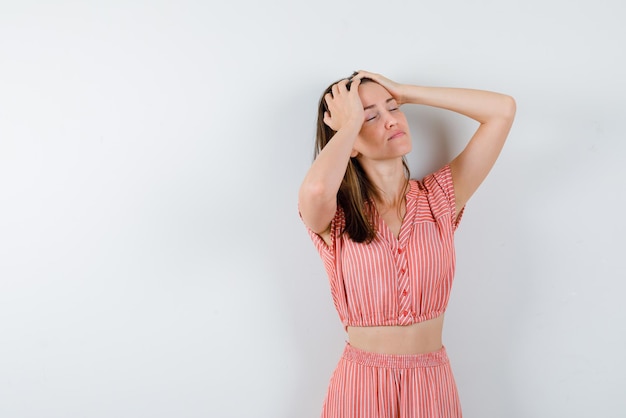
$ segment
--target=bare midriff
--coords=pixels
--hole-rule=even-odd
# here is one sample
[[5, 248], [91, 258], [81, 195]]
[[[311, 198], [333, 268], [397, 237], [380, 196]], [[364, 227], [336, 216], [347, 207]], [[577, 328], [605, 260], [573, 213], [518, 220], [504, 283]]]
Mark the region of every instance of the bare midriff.
[[362, 327], [347, 327], [349, 344], [354, 347], [366, 351], [378, 353], [393, 354], [419, 354], [431, 352], [439, 350], [442, 346], [442, 335], [444, 314], [438, 317], [433, 319], [405, 326], [384, 326]]

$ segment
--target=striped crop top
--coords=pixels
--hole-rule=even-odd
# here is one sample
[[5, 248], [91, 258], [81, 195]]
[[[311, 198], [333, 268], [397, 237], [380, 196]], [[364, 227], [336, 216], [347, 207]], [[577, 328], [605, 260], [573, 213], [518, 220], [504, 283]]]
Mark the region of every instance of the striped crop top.
[[455, 254], [453, 237], [462, 213], [455, 220], [455, 197], [450, 169], [448, 164], [438, 171], [425, 177], [422, 181], [411, 180], [409, 190], [406, 196], [406, 213], [397, 239], [381, 218], [377, 219], [378, 230], [375, 239], [369, 243], [356, 243], [343, 233], [346, 218], [340, 207], [331, 223], [331, 245], [327, 245], [319, 235], [309, 229], [309, 233], [321, 257], [330, 282], [331, 292], [336, 309], [344, 326], [377, 326], [408, 325], [437, 317], [444, 313], [449, 299], [455, 271]]

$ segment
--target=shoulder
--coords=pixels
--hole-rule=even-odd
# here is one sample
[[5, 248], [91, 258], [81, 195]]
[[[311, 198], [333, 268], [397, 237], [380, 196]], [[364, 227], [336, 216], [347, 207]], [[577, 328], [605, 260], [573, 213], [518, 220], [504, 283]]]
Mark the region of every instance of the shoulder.
[[452, 174], [451, 169], [449, 164], [447, 164], [442, 167], [436, 171], [424, 177], [422, 181], [426, 188], [442, 187], [444, 188], [453, 187]]
[[449, 196], [454, 194], [454, 187], [451, 170], [449, 164], [447, 164], [434, 172], [427, 175], [422, 180], [412, 179], [411, 182], [416, 185], [418, 190], [423, 194], [443, 194]]
[[320, 252], [334, 248], [336, 241], [340, 238], [345, 227], [345, 214], [342, 208], [338, 205], [335, 213], [330, 223], [324, 231], [318, 232], [313, 231], [308, 225], [304, 224], [311, 238]]
[[446, 164], [438, 170], [426, 176], [418, 183], [421, 192], [428, 201], [428, 205], [430, 209], [437, 217], [443, 215], [452, 219], [454, 227], [456, 228], [463, 212], [463, 208], [457, 210], [454, 183], [450, 166]]

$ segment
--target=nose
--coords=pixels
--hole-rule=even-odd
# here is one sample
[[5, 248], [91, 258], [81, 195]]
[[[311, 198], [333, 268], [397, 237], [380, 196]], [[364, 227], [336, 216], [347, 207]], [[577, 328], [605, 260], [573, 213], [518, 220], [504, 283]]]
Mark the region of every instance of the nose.
[[391, 112], [386, 112], [385, 128], [388, 129], [389, 129], [394, 126], [397, 125], [397, 120]]

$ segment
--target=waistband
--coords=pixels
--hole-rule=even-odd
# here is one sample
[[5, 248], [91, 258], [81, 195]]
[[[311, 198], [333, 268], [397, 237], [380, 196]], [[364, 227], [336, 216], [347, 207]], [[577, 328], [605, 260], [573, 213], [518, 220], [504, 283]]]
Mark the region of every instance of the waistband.
[[373, 367], [407, 369], [414, 368], [433, 367], [448, 363], [449, 361], [445, 347], [442, 346], [439, 350], [432, 352], [420, 354], [389, 354], [369, 352], [354, 347], [347, 343], [342, 356], [343, 359], [363, 365]]

